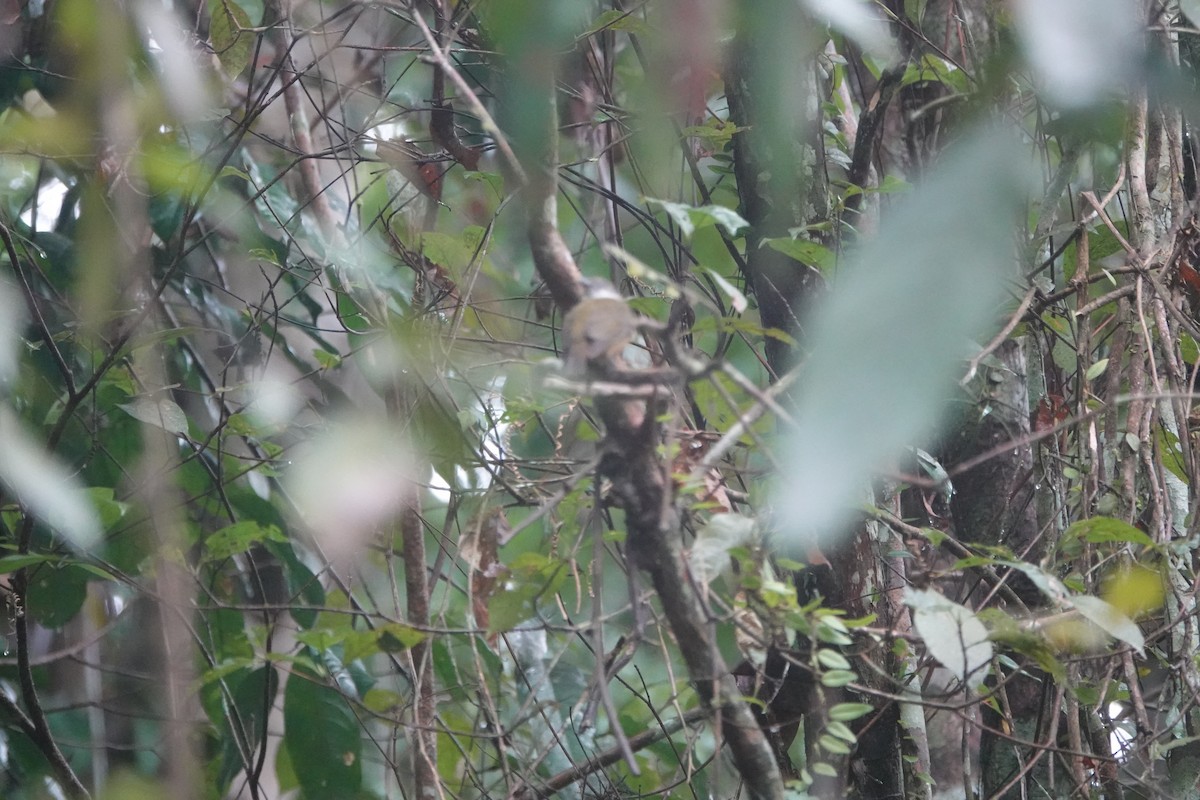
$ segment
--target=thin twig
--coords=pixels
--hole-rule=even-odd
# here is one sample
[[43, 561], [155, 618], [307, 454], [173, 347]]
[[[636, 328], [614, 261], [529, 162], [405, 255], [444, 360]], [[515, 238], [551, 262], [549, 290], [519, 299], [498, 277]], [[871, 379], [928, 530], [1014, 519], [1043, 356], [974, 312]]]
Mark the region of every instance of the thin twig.
[[521, 186], [528, 182], [527, 175], [499, 126], [467, 82], [463, 79], [440, 46], [435, 35], [415, 8], [410, 8], [413, 22], [421, 31], [429, 46], [432, 60], [452, 81], [472, 111], [480, 121], [484, 131], [491, 135], [517, 181]]
[[1016, 310], [1002, 329], [969, 363], [968, 369], [965, 375], [960, 381], [960, 386], [965, 386], [974, 378], [980, 363], [1003, 344], [1011, 333], [1023, 320], [1037, 292], [1037, 287], [1031, 286], [1027, 292]]

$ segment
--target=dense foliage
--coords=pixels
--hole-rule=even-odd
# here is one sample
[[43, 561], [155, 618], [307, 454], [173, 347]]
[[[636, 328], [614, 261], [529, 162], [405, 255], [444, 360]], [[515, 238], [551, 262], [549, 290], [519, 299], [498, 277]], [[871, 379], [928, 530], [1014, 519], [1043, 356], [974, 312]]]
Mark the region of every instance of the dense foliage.
[[[1196, 617], [1200, 458], [1191, 432], [1200, 338], [1200, 230], [1194, 218], [1195, 2], [1128, 0], [990, 3], [983, 0], [403, 0], [11, 1], [0, 4], [0, 626], [0, 794], [6, 797], [635, 797], [1156, 797], [1200, 798], [1200, 630]], [[642, 320], [633, 345], [576, 350], [587, 307], [581, 275], [610, 278]]]

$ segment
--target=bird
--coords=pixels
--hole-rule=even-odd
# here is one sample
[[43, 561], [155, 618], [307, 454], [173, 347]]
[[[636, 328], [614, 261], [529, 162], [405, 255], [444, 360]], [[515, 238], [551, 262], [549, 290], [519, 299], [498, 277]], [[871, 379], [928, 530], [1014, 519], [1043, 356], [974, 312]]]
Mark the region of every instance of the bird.
[[564, 318], [563, 327], [566, 375], [573, 377], [586, 377], [590, 371], [605, 371], [612, 360], [620, 356], [623, 350], [632, 342], [639, 332], [639, 322], [637, 316], [614, 286], [605, 279], [585, 277], [581, 280], [584, 290], [584, 297], [568, 311]]

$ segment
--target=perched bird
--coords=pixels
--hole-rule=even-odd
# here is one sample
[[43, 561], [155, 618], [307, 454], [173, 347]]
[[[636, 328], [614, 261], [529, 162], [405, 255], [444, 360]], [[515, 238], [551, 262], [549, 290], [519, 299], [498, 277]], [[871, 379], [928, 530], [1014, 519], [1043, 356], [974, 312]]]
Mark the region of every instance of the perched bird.
[[563, 328], [566, 376], [585, 377], [592, 366], [599, 366], [602, 371], [606, 363], [619, 356], [638, 334], [639, 322], [636, 315], [613, 285], [606, 280], [586, 277], [581, 280], [585, 291], [585, 297], [568, 311], [564, 319]]

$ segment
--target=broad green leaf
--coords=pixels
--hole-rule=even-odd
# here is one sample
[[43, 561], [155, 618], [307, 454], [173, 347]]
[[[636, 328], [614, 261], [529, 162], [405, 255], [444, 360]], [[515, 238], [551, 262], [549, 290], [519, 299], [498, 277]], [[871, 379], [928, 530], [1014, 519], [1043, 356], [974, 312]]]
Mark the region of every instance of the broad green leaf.
[[29, 613], [44, 627], [55, 629], [61, 628], [78, 614], [86, 598], [89, 573], [75, 565], [53, 566], [46, 564], [30, 572], [27, 605]]
[[400, 652], [423, 640], [424, 634], [408, 626], [395, 622], [381, 625], [373, 629], [351, 631], [343, 637], [343, 654], [347, 663], [384, 652]]
[[1104, 374], [1108, 366], [1109, 362], [1109, 358], [1104, 358], [1096, 361], [1086, 370], [1086, 379], [1090, 381], [1094, 380]]
[[276, 668], [270, 665], [254, 667], [241, 667], [224, 677], [224, 686], [212, 682], [205, 690], [206, 699], [205, 706], [218, 733], [220, 751], [214, 780], [223, 789], [227, 789], [237, 774], [244, 769], [246, 759], [256, 757], [263, 738], [266, 734], [267, 713], [277, 694], [279, 680]]
[[819, 243], [805, 239], [785, 237], [763, 239], [763, 244], [786, 255], [799, 262], [816, 268], [826, 275], [832, 275], [837, 262], [836, 257], [832, 251]]
[[342, 695], [309, 669], [298, 665], [288, 679], [284, 700], [284, 743], [293, 770], [306, 800], [338, 800], [355, 796], [362, 784], [362, 733], [359, 722]]
[[116, 524], [122, 520], [129, 509], [129, 504], [115, 499], [114, 489], [107, 487], [93, 487], [86, 490], [99, 519], [100, 524], [104, 530], [111, 530]]
[[912, 607], [914, 624], [930, 654], [947, 669], [972, 689], [978, 689], [986, 678], [993, 651], [987, 629], [972, 611], [931, 589], [910, 589], [905, 591], [905, 602]]
[[188, 432], [188, 423], [186, 414], [178, 404], [166, 397], [160, 397], [156, 399], [148, 397], [140, 397], [135, 399], [131, 403], [119, 404], [120, 408], [133, 417], [144, 423], [159, 427], [168, 432], [186, 436]]
[[387, 713], [403, 704], [403, 698], [395, 692], [386, 689], [374, 688], [364, 694], [362, 701], [364, 707], [373, 712], [379, 714]]
[[734, 236], [743, 228], [747, 227], [749, 223], [733, 210], [722, 206], [710, 205], [699, 207], [653, 198], [644, 198], [647, 204], [660, 206], [680, 228], [685, 237], [690, 237], [696, 229], [710, 225], [718, 225], [724, 228], [729, 236]]
[[286, 542], [286, 537], [274, 526], [262, 526], [253, 521], [243, 521], [223, 528], [210, 535], [204, 542], [207, 560], [222, 560], [247, 551], [253, 546], [267, 541]]
[[324, 370], [334, 369], [341, 364], [342, 360], [340, 355], [321, 348], [314, 348], [313, 355], [320, 367]]
[[0, 575], [6, 574], [38, 564], [57, 560], [55, 557], [41, 554], [25, 554], [23, 555], [11, 555], [0, 558]]
[[680, 132], [681, 136], [685, 138], [691, 137], [700, 140], [706, 148], [715, 151], [724, 147], [732, 138], [734, 134], [748, 130], [746, 127], [740, 127], [729, 121], [713, 117], [701, 125], [684, 127]]
[[1063, 534], [1064, 539], [1077, 538], [1094, 544], [1099, 543], [1122, 542], [1150, 548], [1155, 546], [1153, 540], [1144, 532], [1124, 521], [1108, 517], [1094, 517], [1076, 522], [1069, 526]]
[[1200, 357], [1200, 346], [1190, 335], [1181, 332], [1179, 344], [1181, 356], [1190, 365], [1194, 365]]
[[210, 24], [209, 33], [214, 52], [228, 76], [232, 79], [237, 77], [248, 65], [255, 38], [254, 33], [248, 29], [252, 27], [249, 15], [233, 0], [209, 0]]
[[967, 92], [970, 87], [970, 81], [964, 72], [954, 64], [932, 53], [924, 55], [916, 64], [909, 64], [902, 78], [901, 85], [906, 86], [923, 82], [938, 82], [953, 90], [960, 92]]

